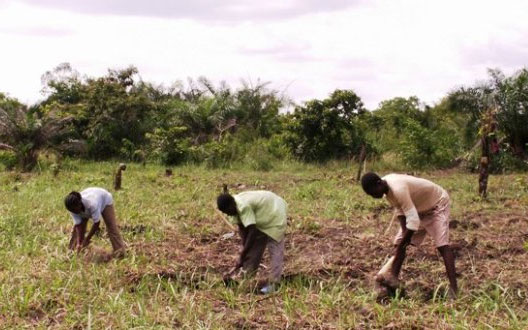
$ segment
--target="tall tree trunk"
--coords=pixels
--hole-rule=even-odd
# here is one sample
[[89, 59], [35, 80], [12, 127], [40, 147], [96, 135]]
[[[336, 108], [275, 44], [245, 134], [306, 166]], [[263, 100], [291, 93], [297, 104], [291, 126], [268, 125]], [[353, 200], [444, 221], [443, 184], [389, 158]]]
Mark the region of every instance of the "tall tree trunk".
[[480, 161], [479, 182], [479, 195], [484, 198], [488, 197], [487, 196], [487, 186], [488, 184], [490, 155], [489, 148], [489, 137], [485, 133], [481, 138], [481, 157]]
[[494, 135], [496, 128], [496, 118], [495, 120], [496, 109], [491, 108], [484, 113], [481, 122], [481, 154], [479, 176], [479, 195], [484, 198], [488, 197], [487, 196], [487, 189], [488, 183], [490, 158], [491, 154], [490, 150], [491, 144], [492, 139], [496, 139]]

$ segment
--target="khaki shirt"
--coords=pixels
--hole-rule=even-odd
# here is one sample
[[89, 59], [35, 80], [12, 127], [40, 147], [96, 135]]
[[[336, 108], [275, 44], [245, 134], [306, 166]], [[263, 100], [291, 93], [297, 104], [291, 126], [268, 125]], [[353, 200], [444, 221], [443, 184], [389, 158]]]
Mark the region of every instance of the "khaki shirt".
[[420, 220], [419, 213], [423, 213], [432, 209], [447, 192], [440, 186], [428, 180], [408, 175], [398, 174], [388, 174], [381, 179], [386, 181], [389, 187], [389, 190], [385, 197], [395, 209], [397, 215], [404, 215], [406, 218], [406, 227], [411, 230], [418, 230], [420, 225]]

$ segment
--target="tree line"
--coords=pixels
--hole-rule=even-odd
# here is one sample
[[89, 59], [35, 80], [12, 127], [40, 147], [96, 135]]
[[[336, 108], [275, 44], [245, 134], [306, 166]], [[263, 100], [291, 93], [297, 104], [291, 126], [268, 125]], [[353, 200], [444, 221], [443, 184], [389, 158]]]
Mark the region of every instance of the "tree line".
[[26, 105], [0, 92], [0, 160], [7, 167], [30, 171], [35, 167], [41, 152], [53, 152], [59, 157], [76, 157], [96, 160], [113, 159], [142, 162], [157, 161], [167, 165], [187, 163], [203, 163], [213, 167], [229, 166], [235, 162], [244, 162], [258, 170], [271, 169], [274, 160], [291, 158], [306, 162], [324, 162], [335, 159], [359, 159], [361, 154], [373, 159], [389, 154], [395, 155], [411, 168], [442, 168], [464, 164], [472, 169], [477, 169], [482, 151], [488, 151], [489, 170], [493, 172], [527, 168], [528, 130], [528, 71], [524, 68], [507, 77], [499, 70], [490, 70], [488, 79], [475, 85], [455, 88], [436, 105], [427, 105], [415, 97], [398, 97], [381, 102], [376, 109], [365, 109], [360, 97], [353, 90], [336, 90], [323, 100], [315, 99], [294, 105], [287, 96], [269, 88], [269, 84], [244, 82], [236, 90], [224, 83], [215, 85], [204, 77], [167, 87], [143, 81], [135, 67], [109, 71], [100, 77], [84, 77], [65, 62], [42, 76], [44, 100], [34, 105]]

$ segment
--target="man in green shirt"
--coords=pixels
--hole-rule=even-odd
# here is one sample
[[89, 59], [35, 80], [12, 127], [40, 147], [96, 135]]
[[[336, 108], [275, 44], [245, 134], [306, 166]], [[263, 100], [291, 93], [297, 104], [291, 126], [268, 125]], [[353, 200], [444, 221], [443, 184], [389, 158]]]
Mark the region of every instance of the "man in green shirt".
[[243, 248], [236, 267], [224, 277], [226, 281], [248, 274], [252, 275], [258, 270], [266, 246], [270, 254], [271, 264], [269, 284], [260, 291], [265, 294], [273, 291], [275, 283], [279, 281], [282, 274], [284, 255], [284, 239], [287, 217], [287, 203], [279, 196], [269, 191], [249, 191], [231, 195], [224, 188], [224, 193], [218, 196], [217, 201], [218, 209], [229, 216], [231, 221], [238, 226]]

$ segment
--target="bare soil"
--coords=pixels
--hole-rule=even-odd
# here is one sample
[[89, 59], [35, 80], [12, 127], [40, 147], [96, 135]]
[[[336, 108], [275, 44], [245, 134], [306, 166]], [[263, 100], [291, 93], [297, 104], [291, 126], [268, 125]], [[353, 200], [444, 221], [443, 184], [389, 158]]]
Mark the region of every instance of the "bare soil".
[[[394, 223], [388, 234], [384, 236], [385, 228], [379, 225], [375, 231], [331, 220], [320, 220], [322, 227], [312, 232], [293, 232], [286, 236], [286, 257], [283, 281], [312, 281], [343, 280], [352, 291], [355, 287], [373, 288], [372, 278], [392, 251], [392, 237], [397, 229]], [[527, 251], [524, 245], [528, 238], [528, 216], [518, 211], [512, 211], [504, 214], [499, 218], [482, 214], [467, 214], [460, 218], [451, 220], [451, 244], [456, 256], [457, 275], [463, 283], [461, 290], [485, 290], [488, 283], [498, 282], [517, 291], [518, 303], [528, 308], [528, 284], [526, 280]], [[197, 290], [206, 278], [218, 279], [234, 265], [240, 248], [238, 234], [224, 240], [221, 233], [190, 237], [168, 233], [164, 241], [156, 244], [146, 243], [132, 245], [137, 254], [148, 257], [153, 265], [162, 264], [164, 260], [170, 260], [171, 268], [153, 266], [151, 269], [128, 273], [126, 280], [132, 286], [143, 278], [158, 277], [177, 280]], [[402, 272], [402, 277], [407, 297], [419, 297], [425, 301], [431, 299], [440, 281], [445, 279], [443, 262], [429, 238], [419, 247], [410, 247]], [[255, 281], [260, 282], [266, 280], [266, 257]], [[373, 222], [378, 214], [372, 214]]]

